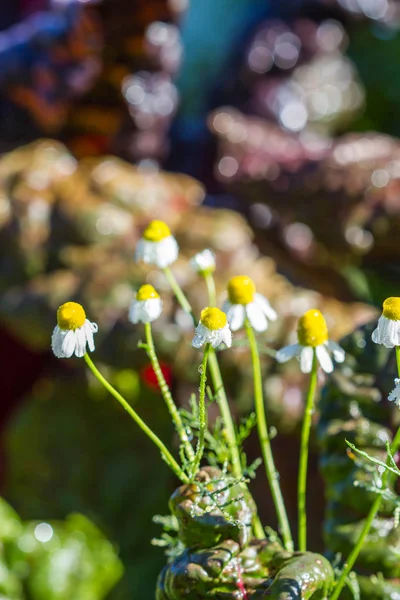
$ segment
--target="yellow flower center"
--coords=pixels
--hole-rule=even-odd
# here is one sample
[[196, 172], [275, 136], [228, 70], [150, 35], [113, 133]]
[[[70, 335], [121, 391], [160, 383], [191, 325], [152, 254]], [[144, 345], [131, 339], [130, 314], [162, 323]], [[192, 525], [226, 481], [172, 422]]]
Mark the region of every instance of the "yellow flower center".
[[83, 326], [87, 317], [83, 308], [80, 304], [73, 302], [67, 302], [60, 306], [57, 311], [57, 322], [60, 329], [65, 330], [75, 330]]
[[169, 227], [163, 221], [155, 220], [148, 225], [143, 234], [143, 238], [148, 241], [155, 242], [159, 242], [164, 239], [170, 236], [171, 234]]
[[229, 301], [233, 304], [240, 304], [245, 305], [253, 302], [254, 296], [256, 290], [255, 285], [251, 278], [247, 276], [234, 276], [228, 283], [228, 293]]
[[160, 297], [159, 295], [153, 286], [148, 284], [144, 284], [146, 285], [141, 286], [136, 295], [136, 299], [139, 301], [145, 301], [151, 299], [155, 299]]
[[227, 322], [226, 314], [217, 308], [212, 307], [208, 307], [202, 310], [200, 318], [201, 323], [210, 330], [216, 330], [221, 329], [226, 326]]
[[299, 343], [303, 346], [308, 346], [315, 347], [322, 344], [328, 340], [328, 332], [325, 319], [319, 310], [315, 309], [310, 309], [299, 319], [297, 332]]
[[383, 316], [388, 319], [396, 321], [400, 320], [400, 297], [389, 297], [384, 301], [383, 306]]

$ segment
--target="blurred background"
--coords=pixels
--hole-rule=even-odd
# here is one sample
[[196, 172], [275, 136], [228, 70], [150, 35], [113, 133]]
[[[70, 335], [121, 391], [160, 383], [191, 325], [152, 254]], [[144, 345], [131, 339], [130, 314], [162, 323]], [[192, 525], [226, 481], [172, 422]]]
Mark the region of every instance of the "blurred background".
[[[207, 246], [217, 254], [217, 289], [222, 300], [227, 279], [236, 274], [249, 274], [280, 315], [261, 342], [277, 348], [293, 340], [297, 318], [311, 306], [323, 310], [333, 339], [339, 339], [376, 316], [383, 298], [398, 294], [400, 214], [400, 58], [400, 4], [395, 0], [235, 0], [234, 11], [231, 0], [21, 0], [3, 3], [0, 14], [0, 345], [2, 372], [0, 383], [1, 490], [4, 500], [0, 513], [9, 524], [0, 535], [6, 552], [0, 554], [8, 573], [0, 590], [9, 600], [122, 600], [154, 598], [155, 579], [166, 559], [149, 541], [160, 533], [151, 516], [168, 512], [167, 503], [176, 483], [151, 445], [88, 374], [79, 360], [56, 361], [48, 345], [58, 305], [71, 298], [83, 304], [90, 319], [100, 324], [95, 358], [103, 371], [164, 439], [177, 446], [150, 367], [137, 345], [143, 331], [127, 322], [127, 311], [135, 289], [146, 280], [161, 290], [166, 310], [154, 328], [164, 372], [180, 404], [185, 406], [196, 385], [198, 357], [190, 347], [191, 330], [158, 272], [133, 263], [133, 251], [146, 223], [155, 218], [168, 222], [183, 251], [172, 269], [198, 312], [207, 303], [206, 290], [190, 270], [189, 258]], [[278, 366], [264, 353], [265, 391], [271, 424], [280, 432], [273, 442], [292, 524], [296, 520], [295, 477], [303, 381], [296, 364]], [[248, 351], [241, 346], [221, 356], [232, 408], [237, 418], [253, 409]], [[316, 448], [310, 470], [315, 492], [310, 502], [313, 547], [322, 550], [323, 486], [317, 473]], [[252, 485], [264, 523], [277, 526], [261, 472]], [[257, 439], [249, 438], [247, 450], [252, 459], [259, 455]], [[61, 563], [66, 575], [56, 586], [51, 574]], [[82, 569], [77, 583], [74, 559]]]

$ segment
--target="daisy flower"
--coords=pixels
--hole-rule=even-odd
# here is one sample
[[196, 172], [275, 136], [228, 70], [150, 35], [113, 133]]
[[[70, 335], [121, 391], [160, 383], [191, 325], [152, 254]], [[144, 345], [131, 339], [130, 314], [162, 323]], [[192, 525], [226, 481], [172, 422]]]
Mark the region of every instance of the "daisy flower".
[[194, 270], [201, 275], [209, 274], [214, 272], [216, 267], [215, 255], [210, 249], [206, 249], [201, 252], [197, 253], [194, 257], [191, 258], [191, 264]]
[[268, 320], [276, 320], [277, 315], [270, 305], [267, 299], [262, 295], [256, 292], [256, 288], [254, 282], [248, 276], [236, 276], [231, 278], [227, 286], [228, 296], [228, 300], [224, 303], [223, 310], [227, 315], [227, 319], [233, 332], [243, 327], [247, 318], [255, 331], [260, 332], [265, 331], [268, 326]]
[[160, 315], [162, 311], [162, 301], [159, 295], [152, 285], [146, 284], [141, 286], [130, 306], [128, 319], [134, 324], [140, 322], [145, 323], [149, 323], [157, 319]]
[[387, 348], [392, 348], [396, 346], [400, 346], [400, 297], [388, 297], [383, 304], [383, 311], [376, 328], [372, 334], [372, 342], [383, 345]]
[[149, 264], [153, 264], [160, 268], [165, 268], [175, 262], [178, 256], [179, 248], [175, 239], [171, 234], [169, 227], [163, 221], [153, 220], [145, 230], [142, 237], [139, 241], [136, 249], [135, 258], [137, 262], [142, 261]]
[[226, 314], [219, 309], [212, 307], [207, 307], [201, 311], [200, 321], [195, 330], [195, 334], [191, 344], [196, 348], [199, 348], [206, 343], [210, 343], [213, 348], [216, 348], [223, 344], [229, 348], [232, 344], [232, 334], [228, 324]]
[[395, 383], [395, 387], [389, 395], [388, 398], [389, 401], [394, 401], [397, 406], [400, 407], [400, 379], [396, 378], [394, 381]]
[[93, 337], [93, 333], [98, 332], [98, 326], [87, 319], [83, 308], [80, 304], [73, 302], [67, 302], [60, 306], [57, 311], [57, 325], [53, 331], [51, 342], [52, 349], [56, 357], [61, 358], [69, 358], [74, 354], [78, 357], [83, 357], [86, 352], [86, 343], [92, 352], [95, 347]]
[[295, 356], [300, 356], [300, 368], [303, 373], [310, 373], [312, 368], [314, 349], [315, 349], [317, 359], [323, 370], [327, 373], [331, 373], [334, 367], [330, 356], [328, 350], [332, 352], [335, 361], [340, 363], [344, 361], [345, 353], [343, 349], [335, 342], [328, 340], [328, 332], [325, 319], [319, 310], [315, 309], [309, 309], [299, 320], [297, 332], [298, 338], [298, 343], [284, 347], [277, 352], [276, 358], [278, 362], [283, 363]]

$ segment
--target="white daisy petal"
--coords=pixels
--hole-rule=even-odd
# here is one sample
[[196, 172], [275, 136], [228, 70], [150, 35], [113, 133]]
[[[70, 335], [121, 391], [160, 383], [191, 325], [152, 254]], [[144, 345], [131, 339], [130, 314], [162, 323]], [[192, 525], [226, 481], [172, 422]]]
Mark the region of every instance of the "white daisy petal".
[[300, 367], [302, 372], [305, 373], [310, 373], [312, 368], [313, 358], [313, 348], [312, 348], [308, 346], [304, 346], [301, 351], [300, 356]]
[[254, 330], [258, 332], [264, 332], [268, 327], [268, 322], [266, 317], [261, 307], [257, 303], [253, 302], [246, 305], [246, 314], [249, 321]]
[[222, 341], [228, 348], [231, 347], [232, 343], [232, 333], [229, 327], [227, 326], [225, 326], [222, 330], [221, 334], [222, 338]]
[[84, 326], [75, 330], [75, 355], [80, 358], [83, 357], [86, 351], [86, 334]]
[[[88, 346], [90, 351], [93, 352], [95, 348], [93, 334], [93, 329], [92, 325], [94, 325], [88, 320], [86, 320], [84, 326], [85, 333]], [[96, 332], [97, 330], [97, 324], [96, 326]]]
[[62, 348], [63, 340], [67, 332], [60, 329], [58, 325], [54, 328], [51, 341], [52, 350], [57, 358], [62, 358], [63, 356]]
[[333, 353], [333, 356], [336, 362], [341, 363], [345, 360], [345, 352], [341, 346], [335, 342], [334, 341], [328, 340], [326, 343], [327, 348]]
[[333, 370], [333, 364], [331, 359], [325, 346], [324, 345], [320, 345], [316, 347], [316, 352], [317, 358], [323, 370], [327, 373], [331, 373]]
[[237, 304], [230, 304], [229, 310], [224, 310], [227, 315], [227, 319], [232, 331], [236, 331], [240, 329], [244, 326], [245, 318], [245, 309], [243, 305]]
[[256, 304], [258, 304], [267, 318], [268, 319], [274, 321], [277, 319], [277, 314], [273, 308], [271, 306], [269, 302], [262, 294], [256, 293], [254, 297], [254, 300]]
[[62, 348], [62, 353], [63, 357], [68, 358], [70, 358], [73, 354], [75, 350], [75, 331], [73, 330], [68, 330], [64, 338], [63, 337]]
[[299, 344], [293, 344], [284, 347], [279, 350], [276, 355], [276, 360], [281, 363], [282, 363], [286, 362], [292, 358], [297, 355], [300, 355], [300, 353], [303, 347]]

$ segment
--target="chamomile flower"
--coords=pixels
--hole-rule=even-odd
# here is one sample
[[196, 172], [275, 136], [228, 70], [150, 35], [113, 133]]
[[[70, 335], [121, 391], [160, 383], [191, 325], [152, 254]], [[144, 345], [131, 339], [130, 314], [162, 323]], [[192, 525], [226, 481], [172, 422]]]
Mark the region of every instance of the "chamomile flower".
[[145, 323], [149, 323], [157, 319], [160, 315], [162, 311], [162, 301], [159, 295], [152, 285], [146, 284], [141, 286], [130, 306], [128, 319], [134, 324], [140, 322]]
[[163, 221], [153, 220], [145, 230], [142, 237], [139, 241], [136, 249], [135, 258], [137, 262], [142, 261], [149, 264], [153, 264], [160, 268], [165, 268], [175, 262], [178, 256], [179, 248], [175, 239], [171, 234], [169, 227]]
[[383, 304], [383, 311], [376, 328], [372, 334], [372, 342], [383, 345], [387, 348], [392, 348], [396, 346], [400, 346], [400, 297], [388, 297]]
[[278, 351], [276, 357], [277, 361], [283, 363], [295, 356], [300, 356], [300, 368], [303, 373], [307, 373], [311, 372], [313, 360], [314, 348], [315, 350], [317, 359], [323, 370], [327, 373], [331, 373], [334, 367], [330, 356], [328, 350], [332, 352], [335, 361], [340, 363], [344, 361], [345, 353], [343, 349], [335, 342], [328, 340], [328, 332], [326, 322], [320, 311], [316, 309], [311, 309], [304, 314], [299, 320], [297, 332], [298, 338], [298, 343], [284, 347]]
[[73, 302], [67, 302], [59, 307], [57, 313], [57, 326], [54, 328], [51, 341], [52, 349], [56, 357], [61, 358], [69, 358], [74, 354], [78, 357], [83, 357], [86, 352], [86, 344], [91, 352], [95, 349], [93, 333], [97, 332], [98, 328], [97, 324], [90, 322], [86, 317], [85, 311], [80, 304]]
[[207, 307], [201, 311], [200, 321], [195, 330], [195, 334], [191, 344], [196, 348], [199, 348], [206, 343], [210, 343], [213, 348], [218, 348], [222, 343], [229, 348], [232, 344], [232, 334], [228, 324], [226, 314], [219, 309], [212, 307]]
[[388, 400], [391, 401], [395, 402], [395, 403], [399, 408], [400, 406], [400, 379], [396, 378], [394, 381], [395, 383], [395, 387], [391, 392], [388, 397]]
[[206, 275], [214, 272], [216, 267], [215, 255], [210, 249], [206, 249], [201, 252], [197, 253], [194, 257], [191, 258], [191, 265], [195, 271], [201, 275]]
[[268, 320], [276, 321], [277, 315], [264, 296], [256, 292], [255, 284], [248, 276], [236, 276], [231, 278], [228, 284], [228, 300], [224, 303], [223, 310], [226, 314], [231, 330], [235, 331], [243, 327], [247, 318], [255, 331], [260, 332], [265, 331], [268, 326]]

